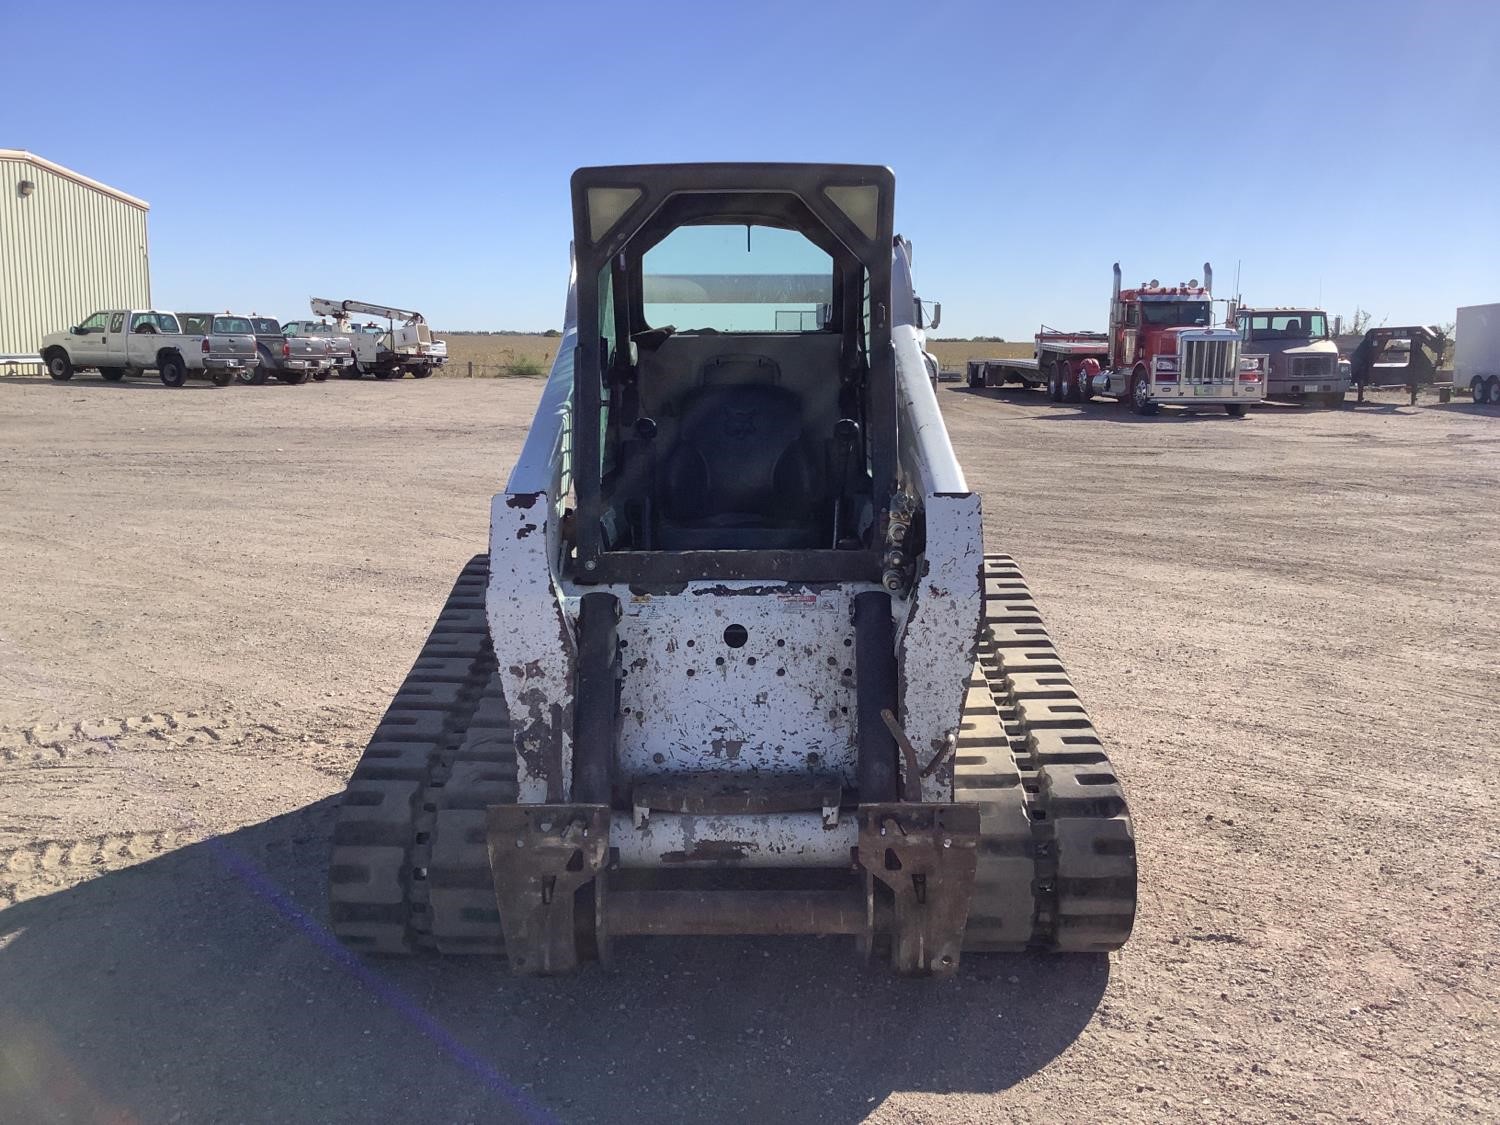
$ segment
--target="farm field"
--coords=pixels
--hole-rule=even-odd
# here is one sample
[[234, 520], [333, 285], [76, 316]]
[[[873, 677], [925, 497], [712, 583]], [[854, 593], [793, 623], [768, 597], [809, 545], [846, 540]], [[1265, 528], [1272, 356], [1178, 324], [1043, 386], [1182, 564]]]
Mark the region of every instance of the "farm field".
[[[472, 362], [475, 377], [492, 377], [508, 374], [516, 364], [533, 364], [544, 374], [550, 367], [560, 342], [560, 337], [510, 333], [477, 334], [434, 331], [434, 336], [447, 342], [450, 358], [440, 374], [451, 377], [465, 377]], [[962, 370], [969, 358], [1003, 358], [1030, 357], [1034, 351], [1031, 341], [999, 343], [993, 342], [937, 339], [930, 342], [930, 349], [945, 369]]]
[[[327, 938], [324, 882], [336, 796], [466, 559], [485, 548], [490, 496], [504, 485], [543, 383], [531, 378], [181, 389], [81, 376], [70, 383], [0, 376], [0, 528], [7, 573], [0, 604], [0, 1117], [20, 1121], [240, 1121], [891, 1122], [1244, 1120], [1493, 1121], [1500, 1117], [1500, 707], [1500, 505], [1500, 424], [1496, 410], [1387, 395], [1360, 409], [1137, 417], [1112, 402], [1054, 406], [1039, 392], [942, 386], [938, 396], [971, 485], [983, 494], [988, 550], [1012, 553], [1022, 567], [1131, 798], [1141, 854], [1140, 913], [1131, 943], [1110, 957], [969, 956], [953, 982], [902, 981], [858, 964], [851, 940], [620, 940], [614, 966], [567, 979], [519, 980], [489, 960], [356, 960]], [[447, 337], [456, 364], [530, 341], [555, 349], [556, 338]]]

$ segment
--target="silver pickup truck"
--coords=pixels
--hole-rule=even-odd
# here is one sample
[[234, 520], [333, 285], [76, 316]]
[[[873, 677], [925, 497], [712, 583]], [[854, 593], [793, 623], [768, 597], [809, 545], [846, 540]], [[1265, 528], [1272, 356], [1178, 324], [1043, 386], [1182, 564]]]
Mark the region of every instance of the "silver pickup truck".
[[283, 333], [290, 337], [302, 337], [323, 341], [328, 347], [332, 371], [341, 378], [350, 373], [354, 363], [354, 349], [348, 335], [338, 333], [329, 325], [323, 322], [311, 320], [299, 320], [282, 323]]
[[252, 315], [250, 322], [254, 330], [259, 361], [254, 369], [240, 376], [243, 382], [262, 385], [272, 375], [282, 382], [293, 384], [305, 383], [309, 377], [323, 381], [332, 367], [328, 350], [322, 341], [286, 334], [277, 319]]
[[226, 376], [232, 376], [252, 368], [256, 361], [255, 337], [247, 318], [226, 313], [179, 312], [177, 316], [182, 330], [185, 334], [204, 338], [198, 350], [204, 361], [204, 365], [211, 373], [220, 372]]
[[179, 387], [190, 377], [210, 378], [217, 387], [227, 385], [237, 372], [253, 361], [253, 337], [229, 332], [185, 332], [176, 313], [156, 310], [115, 310], [98, 311], [65, 331], [46, 335], [39, 353], [52, 380], [70, 380], [78, 369], [97, 369], [106, 381], [117, 382], [129, 374], [155, 370], [164, 386]]

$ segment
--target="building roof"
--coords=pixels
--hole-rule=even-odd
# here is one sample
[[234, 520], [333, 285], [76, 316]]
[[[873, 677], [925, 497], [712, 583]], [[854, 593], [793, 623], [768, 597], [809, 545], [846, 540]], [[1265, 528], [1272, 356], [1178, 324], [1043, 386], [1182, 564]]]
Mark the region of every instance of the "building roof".
[[146, 211], [150, 206], [147, 202], [36, 155], [26, 150], [0, 148], [0, 160], [15, 160], [29, 163], [84, 186]]

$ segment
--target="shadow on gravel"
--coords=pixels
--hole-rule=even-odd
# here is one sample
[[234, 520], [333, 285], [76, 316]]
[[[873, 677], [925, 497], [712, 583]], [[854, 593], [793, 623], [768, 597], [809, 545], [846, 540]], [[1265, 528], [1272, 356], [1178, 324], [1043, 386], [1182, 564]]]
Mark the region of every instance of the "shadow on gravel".
[[902, 981], [858, 963], [850, 940], [637, 940], [616, 943], [614, 968], [591, 967], [575, 978], [514, 979], [501, 961], [433, 958], [364, 961], [348, 954], [326, 935], [323, 880], [334, 801], [329, 800], [0, 911], [0, 1100], [13, 1120], [268, 1121], [859, 1121], [893, 1091], [988, 1092], [1011, 1086], [1056, 1058], [1086, 1027], [1109, 979], [1107, 957], [969, 957], [958, 981]]
[[73, 379], [61, 381], [51, 379], [44, 375], [38, 376], [0, 375], [0, 384], [11, 384], [55, 387], [60, 391], [83, 389], [106, 389], [112, 393], [118, 390], [151, 390], [176, 393], [189, 390], [222, 390], [229, 389], [214, 386], [211, 381], [190, 379], [182, 387], [170, 388], [161, 383], [157, 377], [125, 378], [114, 383], [95, 376], [75, 375]]
[[1201, 411], [1183, 407], [1167, 406], [1154, 416], [1138, 416], [1123, 404], [1113, 399], [1097, 399], [1084, 403], [1051, 403], [1043, 390], [1016, 387], [994, 388], [975, 388], [960, 386], [950, 388], [953, 393], [1005, 402], [1023, 406], [1049, 405], [1056, 408], [1034, 416], [1037, 420], [1056, 421], [1100, 420], [1119, 423], [1148, 423], [1202, 421], [1217, 419], [1228, 421], [1242, 421], [1226, 414], [1221, 406], [1203, 407]]

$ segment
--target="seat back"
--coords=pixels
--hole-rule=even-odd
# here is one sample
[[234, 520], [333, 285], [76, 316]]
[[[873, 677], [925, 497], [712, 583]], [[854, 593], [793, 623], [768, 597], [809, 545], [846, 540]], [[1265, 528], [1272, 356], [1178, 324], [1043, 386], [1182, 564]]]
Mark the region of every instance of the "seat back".
[[742, 528], [795, 526], [806, 519], [810, 503], [820, 490], [816, 465], [804, 442], [800, 401], [792, 391], [769, 383], [741, 383], [725, 386], [706, 385], [690, 393], [682, 404], [677, 440], [667, 454], [663, 484], [663, 513], [669, 522], [682, 526]]

